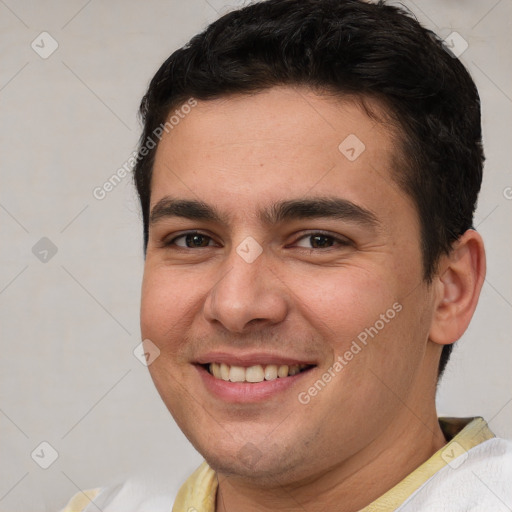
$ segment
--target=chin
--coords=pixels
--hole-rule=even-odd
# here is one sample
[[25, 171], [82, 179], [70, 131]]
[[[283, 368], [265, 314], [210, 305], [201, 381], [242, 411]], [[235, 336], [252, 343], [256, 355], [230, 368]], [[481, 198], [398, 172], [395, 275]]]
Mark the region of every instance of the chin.
[[219, 446], [219, 444], [195, 447], [201, 453], [211, 468], [220, 475], [249, 481], [253, 484], [269, 487], [289, 484], [307, 477], [303, 472], [308, 466], [300, 451], [286, 448], [284, 443], [276, 444], [264, 443], [257, 445], [249, 441], [242, 444], [231, 443]]
[[266, 486], [275, 485], [282, 485], [288, 483], [293, 479], [293, 475], [289, 474], [292, 469], [285, 461], [277, 461], [273, 456], [269, 458], [268, 454], [256, 455], [255, 459], [248, 458], [224, 457], [217, 454], [211, 454], [204, 458], [212, 468], [219, 474], [224, 476], [245, 479], [252, 483]]

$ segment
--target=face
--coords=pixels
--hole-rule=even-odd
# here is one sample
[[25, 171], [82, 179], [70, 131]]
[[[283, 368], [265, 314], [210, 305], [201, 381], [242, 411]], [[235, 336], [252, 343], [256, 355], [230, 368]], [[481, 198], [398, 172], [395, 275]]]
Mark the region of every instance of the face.
[[432, 313], [432, 293], [422, 279], [419, 225], [413, 202], [392, 180], [396, 150], [389, 128], [369, 118], [356, 102], [314, 94], [311, 90], [280, 87], [256, 94], [200, 102], [161, 140], [156, 155], [151, 190], [151, 218], [142, 292], [141, 323], [142, 335], [161, 351], [149, 368], [160, 395], [182, 430], [215, 470], [241, 477], [284, 482], [311, 477], [374, 445], [403, 417], [403, 403], [415, 399], [425, 374], [425, 354]]

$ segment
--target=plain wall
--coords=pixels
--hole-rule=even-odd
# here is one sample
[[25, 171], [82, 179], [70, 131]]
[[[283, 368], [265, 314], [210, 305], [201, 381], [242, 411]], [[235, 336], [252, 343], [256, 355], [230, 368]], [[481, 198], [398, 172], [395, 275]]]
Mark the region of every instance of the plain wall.
[[[1, 169], [0, 212], [2, 247], [0, 271], [1, 357], [0, 420], [1, 436], [0, 511], [16, 512], [56, 510], [81, 489], [96, 487], [152, 468], [176, 489], [201, 460], [172, 420], [153, 387], [147, 370], [131, 353], [139, 342], [139, 294], [143, 265], [141, 220], [130, 174], [100, 201], [92, 193], [126, 163], [140, 135], [136, 111], [148, 82], [165, 57], [229, 8], [223, 1], [58, 0], [51, 2], [8, 0], [0, 2], [0, 155]], [[404, 2], [428, 26], [444, 37], [456, 30], [470, 45], [460, 58], [468, 66], [481, 92], [485, 149], [487, 157], [483, 187], [476, 216], [476, 226], [487, 242], [488, 274], [474, 320], [464, 337], [458, 342], [439, 389], [439, 414], [455, 416], [483, 415], [498, 436], [512, 437], [512, 384], [510, 335], [512, 330], [511, 215], [512, 204], [511, 143], [510, 138], [512, 110], [511, 36], [512, 4], [509, 0], [465, 1], [417, 0]], [[37, 466], [30, 454], [45, 440], [60, 454], [57, 460], [46, 470]], [[52, 42], [40, 32], [47, 31], [60, 46], [45, 60], [31, 47], [32, 40], [40, 52], [50, 50]]]

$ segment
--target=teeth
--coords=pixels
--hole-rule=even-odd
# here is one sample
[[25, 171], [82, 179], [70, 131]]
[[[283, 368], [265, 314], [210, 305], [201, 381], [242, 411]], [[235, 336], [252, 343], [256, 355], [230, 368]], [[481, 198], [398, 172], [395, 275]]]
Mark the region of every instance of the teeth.
[[232, 382], [244, 382], [246, 379], [246, 372], [244, 368], [242, 367], [236, 366], [232, 366], [230, 367], [229, 376], [229, 380]]
[[292, 376], [297, 374], [300, 372], [300, 368], [299, 365], [293, 365], [289, 367], [288, 371], [288, 375]]
[[228, 381], [229, 379], [229, 366], [224, 363], [221, 363], [220, 368], [220, 376], [222, 380]]
[[283, 378], [288, 376], [288, 372], [289, 368], [288, 365], [282, 365], [278, 367], [278, 377]]
[[212, 373], [216, 378], [220, 378], [221, 376], [221, 372], [219, 364], [215, 363], [212, 363], [210, 367], [210, 369]]
[[239, 366], [230, 366], [224, 363], [210, 363], [209, 368], [210, 373], [215, 377], [224, 381], [257, 383], [266, 380], [268, 381], [295, 375], [299, 373], [307, 367], [307, 365], [268, 365], [264, 366], [260, 365], [254, 365], [246, 368]]
[[264, 373], [263, 368], [261, 365], [258, 365], [249, 367], [245, 370], [245, 380], [248, 382], [262, 382], [264, 379]]
[[264, 374], [265, 380], [273, 380], [277, 378], [278, 374], [278, 367], [275, 365], [266, 365]]

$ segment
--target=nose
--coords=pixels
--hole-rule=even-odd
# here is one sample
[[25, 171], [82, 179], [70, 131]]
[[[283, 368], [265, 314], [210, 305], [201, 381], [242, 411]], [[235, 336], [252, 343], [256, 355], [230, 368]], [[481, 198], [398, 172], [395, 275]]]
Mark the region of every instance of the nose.
[[204, 314], [207, 321], [220, 324], [226, 329], [234, 333], [243, 333], [257, 325], [264, 327], [280, 323], [285, 319], [288, 311], [288, 298], [286, 292], [286, 287], [277, 274], [277, 270], [271, 267], [265, 251], [253, 261], [244, 257], [234, 249], [219, 270], [219, 276], [206, 298], [204, 306]]

